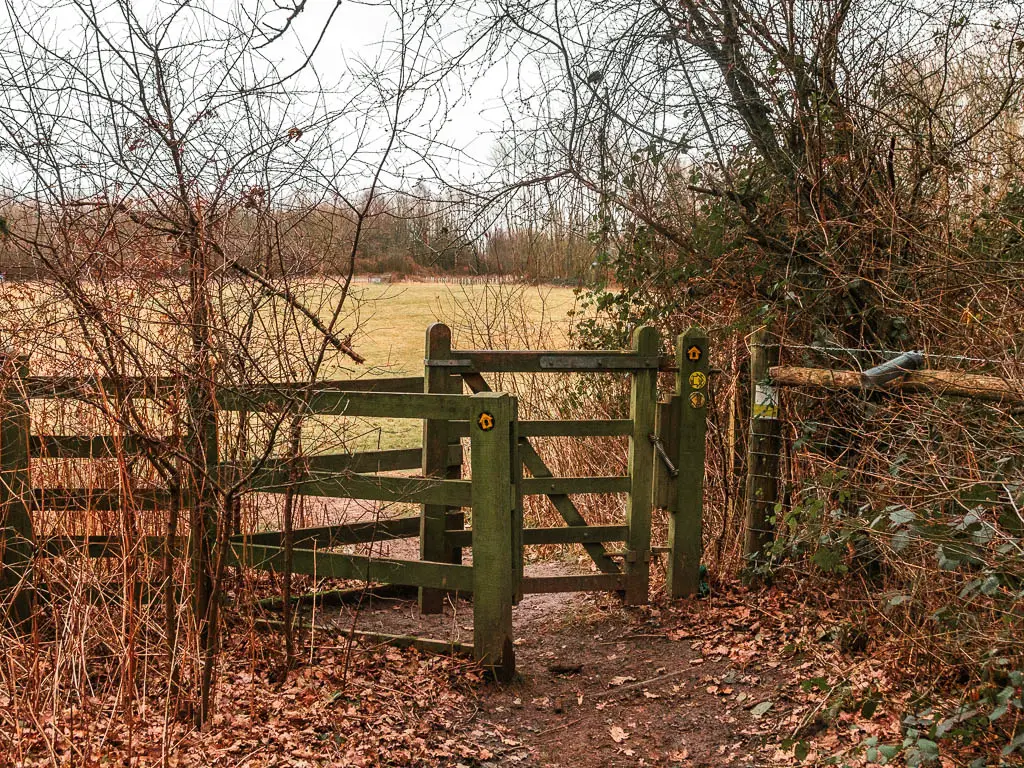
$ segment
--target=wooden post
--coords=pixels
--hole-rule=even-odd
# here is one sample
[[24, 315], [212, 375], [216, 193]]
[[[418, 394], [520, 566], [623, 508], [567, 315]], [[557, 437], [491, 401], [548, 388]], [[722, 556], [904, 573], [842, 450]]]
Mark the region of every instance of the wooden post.
[[[424, 505], [421, 509], [420, 554], [422, 561], [461, 563], [461, 548], [447, 545], [445, 531], [449, 527], [461, 529], [464, 525], [464, 513], [456, 509], [440, 505]], [[461, 377], [451, 375], [443, 363], [451, 358], [451, 330], [443, 323], [433, 323], [427, 328], [425, 346], [424, 392], [440, 394], [462, 394]], [[422, 469], [424, 477], [459, 479], [461, 475], [461, 465], [449, 465], [449, 444], [459, 440], [452, 436], [447, 421], [430, 419], [423, 422], [423, 450]], [[440, 613], [443, 607], [444, 590], [421, 588], [419, 592], [420, 611], [425, 614]]]
[[744, 553], [755, 565], [763, 562], [766, 548], [774, 538], [774, 526], [771, 521], [778, 498], [778, 481], [781, 426], [778, 420], [778, 394], [769, 377], [769, 369], [779, 363], [779, 347], [768, 330], [762, 327], [753, 333], [750, 340], [751, 411], [745, 498], [746, 524], [745, 528]]
[[211, 380], [188, 383], [189, 425], [189, 447], [194, 465], [187, 468], [186, 486], [190, 512], [190, 561], [194, 612], [204, 647], [210, 630], [212, 592], [214, 587], [214, 556], [217, 541], [218, 507], [213, 487], [218, 477], [219, 441], [215, 397]]
[[[653, 500], [654, 460], [654, 446], [651, 440], [656, 428], [657, 392], [657, 369], [647, 368], [634, 371], [632, 375], [630, 414], [633, 424], [629, 440], [629, 472], [631, 486], [626, 512], [626, 521], [629, 531], [626, 546], [625, 577], [626, 585], [624, 599], [627, 604], [643, 604], [648, 603], [651, 548], [651, 516]], [[649, 325], [636, 329], [633, 338], [633, 350], [639, 356], [657, 356], [661, 350], [658, 331]]]
[[514, 525], [516, 517], [515, 483], [512, 462], [516, 460], [511, 429], [515, 411], [515, 399], [505, 394], [483, 393], [474, 396], [470, 415], [473, 519], [472, 524], [474, 623], [474, 657], [492, 669], [497, 678], [506, 682], [514, 675], [514, 652], [512, 626], [512, 607], [516, 590], [516, 561]]
[[28, 581], [35, 544], [34, 535], [28, 500], [31, 493], [29, 470], [29, 437], [30, 419], [29, 404], [18, 384], [28, 375], [28, 360], [0, 351], [0, 380], [7, 383], [0, 392], [0, 625], [9, 623], [21, 627], [32, 615], [32, 593]]
[[670, 597], [675, 598], [697, 594], [699, 590], [699, 574], [702, 546], [703, 485], [705, 470], [705, 444], [708, 398], [708, 337], [698, 328], [691, 328], [677, 339], [676, 403], [678, 423], [677, 467], [675, 506], [670, 510], [668, 540], [671, 550], [668, 563], [667, 582]]

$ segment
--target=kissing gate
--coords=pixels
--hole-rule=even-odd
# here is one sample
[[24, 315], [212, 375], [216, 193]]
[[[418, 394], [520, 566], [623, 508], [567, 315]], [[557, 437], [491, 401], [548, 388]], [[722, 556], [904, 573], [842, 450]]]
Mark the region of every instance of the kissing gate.
[[[421, 504], [420, 515], [293, 530], [291, 570], [296, 573], [418, 587], [421, 611], [439, 613], [445, 593], [473, 594], [473, 648], [416, 638], [423, 647], [469, 652], [503, 680], [514, 672], [512, 607], [525, 592], [616, 591], [631, 605], [648, 601], [651, 553], [667, 554], [667, 587], [672, 598], [695, 593], [698, 589], [708, 381], [707, 337], [695, 328], [678, 338], [675, 358], [661, 357], [659, 335], [653, 327], [638, 328], [630, 350], [538, 351], [453, 350], [449, 328], [436, 323], [427, 330], [424, 377], [302, 384], [302, 410], [315, 414], [423, 419], [422, 448], [304, 457], [301, 473], [283, 461], [264, 461], [252, 473], [246, 490], [263, 493], [295, 492], [308, 495]], [[29, 377], [23, 360], [0, 397], [0, 551], [0, 594], [17, 612], [19, 590], [27, 593], [34, 558], [69, 554], [102, 557], [118, 552], [118, 536], [36, 536], [32, 513], [82, 508], [82, 490], [32, 487], [31, 458], [94, 458], [113, 455], [108, 436], [31, 435], [27, 405], [31, 398], [60, 399], [97, 384], [95, 379]], [[490, 373], [617, 373], [631, 377], [629, 419], [532, 421], [518, 419], [516, 397], [491, 391], [483, 375]], [[531, 443], [532, 437], [629, 437], [628, 475], [606, 477], [554, 477]], [[570, 543], [583, 544], [598, 571], [593, 574], [537, 577], [524, 576], [523, 546]], [[283, 572], [286, 562], [282, 531], [259, 531], [232, 536], [227, 553], [231, 565]], [[295, 385], [264, 385], [217, 393], [221, 411], [278, 411], [294, 406]], [[627, 494], [624, 520], [618, 525], [589, 525], [573, 499], [574, 494]], [[331, 551], [343, 545], [419, 537], [420, 560], [403, 560]], [[546, 495], [567, 524], [558, 528], [524, 528], [521, 502], [524, 495]], [[652, 546], [651, 513], [655, 505], [670, 511], [668, 539], [664, 546]], [[675, 371], [675, 392], [667, 402], [657, 402], [658, 371]], [[115, 508], [120, 492], [116, 489], [86, 494]], [[464, 480], [462, 438], [469, 438], [471, 477]], [[380, 474], [413, 468], [423, 471], [420, 477]], [[622, 552], [606, 551], [607, 542], [625, 542]], [[471, 563], [462, 562], [465, 548], [471, 551]]]

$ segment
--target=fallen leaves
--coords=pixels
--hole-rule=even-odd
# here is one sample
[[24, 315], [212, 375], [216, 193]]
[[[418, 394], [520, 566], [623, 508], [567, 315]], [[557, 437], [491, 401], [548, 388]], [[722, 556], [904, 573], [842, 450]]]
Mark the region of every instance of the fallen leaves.
[[629, 738], [630, 734], [619, 726], [613, 726], [608, 730], [612, 739], [617, 745]]

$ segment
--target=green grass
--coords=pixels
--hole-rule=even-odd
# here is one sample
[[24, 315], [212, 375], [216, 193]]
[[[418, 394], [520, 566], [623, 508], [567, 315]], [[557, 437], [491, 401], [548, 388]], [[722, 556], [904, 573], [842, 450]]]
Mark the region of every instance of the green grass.
[[[348, 366], [343, 377], [420, 376], [423, 372], [425, 331], [432, 322], [444, 322], [453, 328], [453, 347], [458, 348], [557, 348], [566, 346], [570, 318], [568, 312], [576, 305], [572, 289], [547, 286], [492, 285], [478, 284], [461, 286], [436, 283], [361, 284], [353, 288], [355, 314], [350, 319], [357, 326], [352, 345], [368, 359], [364, 366]], [[421, 421], [411, 420], [348, 420], [344, 435], [350, 450], [361, 449], [412, 447], [420, 444]], [[314, 452], [331, 452], [326, 440], [313, 438], [326, 432], [311, 424], [307, 431]]]

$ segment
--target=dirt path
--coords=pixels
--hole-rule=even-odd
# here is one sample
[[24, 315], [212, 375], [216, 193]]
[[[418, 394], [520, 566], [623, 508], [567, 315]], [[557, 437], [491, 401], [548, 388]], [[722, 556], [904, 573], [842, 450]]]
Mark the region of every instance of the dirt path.
[[[809, 665], [801, 655], [781, 660], [778, 653], [789, 631], [785, 623], [768, 628], [755, 611], [729, 598], [677, 603], [671, 607], [624, 608], [615, 595], [527, 595], [514, 611], [518, 679], [509, 686], [485, 685], [478, 690], [477, 711], [456, 727], [458, 736], [483, 747], [484, 765], [592, 767], [605, 766], [733, 766], [737, 768], [795, 764], [791, 751], [781, 751], [778, 743], [799, 725], [807, 701], [793, 693]], [[361, 607], [358, 623], [360, 629], [402, 634], [410, 633], [463, 642], [472, 641], [472, 604], [465, 601], [447, 605], [444, 615], [420, 617], [413, 602], [377, 599]], [[338, 616], [339, 626], [349, 626], [352, 608]], [[545, 565], [535, 574], [558, 572], [557, 566]]]

